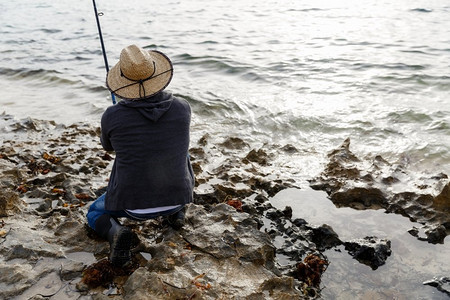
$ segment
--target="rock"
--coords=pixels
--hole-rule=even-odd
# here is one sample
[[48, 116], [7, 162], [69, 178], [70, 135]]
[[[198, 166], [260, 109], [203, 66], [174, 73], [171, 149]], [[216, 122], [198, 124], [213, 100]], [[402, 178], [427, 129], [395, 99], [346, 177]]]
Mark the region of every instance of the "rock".
[[254, 162], [259, 164], [263, 166], [265, 166], [269, 165], [269, 157], [267, 153], [263, 150], [261, 149], [257, 150], [253, 149], [247, 155], [243, 161], [245, 163]]
[[[414, 221], [436, 229], [431, 230], [427, 239], [430, 243], [441, 243], [450, 230], [450, 184], [446, 175], [442, 174], [423, 179], [424, 184], [413, 184], [417, 187], [414, 191], [394, 189], [394, 185], [406, 184], [401, 181], [409, 176], [402, 163], [395, 167], [380, 156], [376, 156], [371, 162], [361, 160], [350, 151], [350, 139], [346, 139], [341, 146], [329, 153], [329, 162], [320, 175], [310, 181], [311, 188], [325, 190], [335, 205], [339, 207], [343, 206], [358, 209], [377, 209], [384, 208], [386, 212], [400, 214]], [[433, 196], [434, 192], [431, 187], [433, 182], [436, 189], [440, 186], [444, 186], [437, 196]], [[441, 226], [445, 227], [447, 233], [443, 231]]]
[[128, 279], [124, 286], [124, 299], [175, 299], [194, 298], [205, 299], [236, 298], [258, 299], [258, 295], [268, 295], [267, 299], [281, 299], [277, 295], [285, 295], [297, 299], [303, 298], [292, 277], [280, 277], [273, 272], [274, 268], [275, 250], [268, 235], [258, 230], [258, 223], [253, 217], [246, 213], [237, 211], [231, 206], [224, 204], [219, 204], [211, 207], [209, 212], [203, 206], [192, 204], [186, 210], [186, 226], [179, 232], [168, 230], [164, 231], [164, 241], [152, 246], [147, 250], [153, 255], [146, 268], [138, 268]]
[[66, 280], [66, 281], [74, 279], [80, 276], [83, 270], [84, 270], [85, 264], [81, 262], [71, 261], [73, 260], [68, 260], [61, 263], [60, 275], [61, 279]]
[[299, 152], [299, 150], [294, 146], [290, 144], [288, 144], [284, 146], [280, 149], [283, 151], [289, 154], [293, 154]]
[[349, 252], [350, 255], [360, 262], [369, 266], [375, 271], [379, 266], [384, 265], [387, 258], [391, 253], [391, 243], [389, 240], [376, 238], [377, 237], [366, 237], [363, 239], [358, 239], [346, 242], [344, 242], [345, 249]]
[[426, 281], [422, 284], [427, 285], [429, 285], [435, 287], [441, 292], [447, 295], [448, 296], [450, 296], [450, 277], [442, 277], [440, 278], [433, 278], [432, 280]]
[[54, 295], [63, 287], [63, 283], [60, 278], [56, 272], [52, 272], [39, 280], [29, 289], [24, 293], [20, 296], [24, 299], [29, 299], [37, 295], [45, 297], [50, 297]]
[[228, 149], [236, 149], [240, 150], [244, 148], [250, 146], [245, 141], [240, 138], [236, 137], [228, 137], [223, 143], [219, 144], [221, 146]]
[[438, 244], [443, 244], [445, 239], [447, 235], [447, 231], [445, 226], [443, 225], [436, 225], [432, 226], [429, 226], [431, 227], [424, 231], [427, 237], [427, 241], [430, 243], [435, 244], [440, 243]]
[[319, 250], [323, 251], [327, 249], [330, 249], [337, 246], [342, 244], [342, 242], [339, 238], [337, 233], [335, 232], [331, 226], [325, 224], [319, 227], [311, 227], [312, 234], [310, 235], [312, 242], [314, 242], [318, 248]]
[[447, 183], [442, 190], [441, 193], [434, 198], [433, 205], [436, 209], [447, 212], [450, 212], [450, 183]]
[[185, 228], [183, 236], [193, 247], [200, 248], [205, 252], [218, 259], [234, 257], [241, 260], [250, 261], [257, 264], [266, 265], [272, 263], [274, 256], [274, 248], [271, 243], [269, 236], [258, 230], [258, 223], [246, 213], [238, 213], [231, 206], [224, 204], [218, 204], [211, 213], [207, 213], [201, 206], [191, 205], [186, 212], [186, 221], [194, 226]]
[[333, 193], [330, 198], [338, 207], [345, 206], [349, 206], [355, 208], [359, 208], [354, 204], [357, 203], [361, 204], [366, 208], [378, 208], [385, 204], [387, 200], [383, 194], [383, 192], [376, 188], [369, 188], [353, 187], [346, 189], [342, 189], [337, 192]]
[[19, 197], [18, 193], [11, 191], [7, 188], [3, 186], [0, 186], [0, 217], [7, 217], [12, 214], [19, 212], [21, 207], [23, 206], [23, 202]]

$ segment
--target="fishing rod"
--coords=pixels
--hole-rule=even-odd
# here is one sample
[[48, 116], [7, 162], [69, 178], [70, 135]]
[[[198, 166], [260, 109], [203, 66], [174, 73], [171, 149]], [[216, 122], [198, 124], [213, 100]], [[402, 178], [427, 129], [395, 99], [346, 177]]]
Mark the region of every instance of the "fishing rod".
[[[98, 14], [96, 5], [95, 0], [93, 0], [93, 3], [96, 20], [98, 29], [99, 36], [103, 54], [105, 66], [107, 73], [109, 72], [109, 67], [106, 54], [101, 28], [100, 24], [99, 17], [103, 15], [103, 13], [99, 13]], [[113, 105], [114, 104], [116, 104], [115, 96], [113, 92], [111, 92], [111, 97]]]

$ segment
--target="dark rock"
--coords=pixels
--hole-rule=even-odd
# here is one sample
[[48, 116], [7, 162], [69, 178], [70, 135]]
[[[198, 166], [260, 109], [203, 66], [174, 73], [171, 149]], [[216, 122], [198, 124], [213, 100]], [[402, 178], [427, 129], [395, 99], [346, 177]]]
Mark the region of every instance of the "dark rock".
[[247, 143], [243, 140], [241, 138], [235, 137], [228, 137], [223, 143], [219, 144], [221, 146], [228, 149], [236, 149], [240, 150], [246, 147], [248, 147], [248, 143]]
[[382, 191], [378, 189], [374, 188], [365, 188], [355, 187], [333, 193], [329, 198], [338, 206], [347, 206], [353, 203], [360, 203], [369, 208], [374, 206], [378, 207], [382, 205], [387, 201]]
[[260, 165], [265, 166], [269, 165], [269, 157], [267, 153], [265, 151], [261, 149], [257, 150], [253, 149], [247, 155], [243, 161], [244, 163], [253, 162], [260, 164]]
[[382, 180], [381, 180], [383, 184], [390, 185], [400, 182], [401, 181], [397, 178], [392, 176], [387, 176], [389, 177], [382, 178]]
[[283, 217], [284, 219], [284, 213], [281, 211], [275, 208], [269, 208], [271, 209], [267, 210], [266, 215], [267, 218], [274, 221], [280, 221]]
[[288, 206], [286, 206], [284, 210], [282, 212], [285, 218], [290, 219], [292, 218], [292, 207]]
[[443, 225], [434, 225], [436, 226], [432, 226], [428, 229], [424, 231], [427, 237], [427, 241], [430, 243], [435, 244], [440, 243], [438, 244], [443, 244], [445, 239], [447, 235], [447, 231], [445, 226]]
[[322, 251], [335, 247], [342, 244], [342, 242], [339, 238], [337, 233], [334, 231], [332, 227], [326, 224], [323, 225], [319, 227], [312, 227], [311, 229], [312, 233], [311, 236], [312, 242], [314, 242], [319, 250]]
[[280, 149], [283, 151], [287, 153], [291, 154], [299, 152], [299, 150], [294, 146], [290, 144], [288, 144], [284, 146]]
[[307, 223], [304, 219], [300, 218], [297, 218], [293, 220], [292, 223], [296, 225], [298, 227], [300, 227], [307, 224]]
[[409, 231], [408, 229], [408, 234], [409, 232], [412, 236], [417, 237], [419, 236], [419, 229], [415, 227], [411, 228]]
[[434, 207], [439, 210], [446, 212], [450, 212], [450, 182], [445, 185], [440, 194], [435, 197], [433, 203], [433, 207]]
[[265, 196], [261, 194], [258, 194], [255, 198], [256, 201], [260, 203], [264, 203], [265, 202], [270, 200]]
[[345, 248], [349, 253], [353, 257], [360, 262], [369, 266], [375, 271], [379, 266], [384, 265], [387, 258], [391, 253], [391, 243], [389, 240], [376, 238], [377, 237], [365, 237], [364, 239], [360, 239], [344, 242]]

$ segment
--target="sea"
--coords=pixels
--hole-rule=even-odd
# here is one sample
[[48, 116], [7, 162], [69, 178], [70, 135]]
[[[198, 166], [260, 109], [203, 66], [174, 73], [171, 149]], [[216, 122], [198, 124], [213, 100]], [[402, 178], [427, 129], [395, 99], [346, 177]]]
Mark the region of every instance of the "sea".
[[[369, 159], [379, 155], [391, 163], [408, 162], [408, 172], [417, 177], [442, 173], [450, 175], [450, 2], [446, 0], [198, 0], [127, 0], [96, 0], [96, 4], [109, 67], [116, 64], [122, 49], [131, 44], [164, 52], [174, 63], [174, 77], [167, 90], [189, 101], [193, 111], [191, 133], [193, 144], [206, 134], [216, 141], [232, 136], [241, 138], [255, 149], [269, 145], [292, 145], [300, 150], [295, 160], [280, 158], [280, 165], [289, 164], [292, 178], [302, 185], [323, 170], [329, 151], [336, 148], [347, 138], [351, 138], [351, 151], [359, 157]], [[12, 0], [0, 2], [0, 115], [23, 119], [51, 120], [59, 124], [88, 123], [98, 126], [103, 111], [112, 104], [111, 96], [105, 86], [106, 70], [92, 1]], [[445, 245], [428, 246], [423, 262], [416, 262], [403, 273], [415, 273], [430, 261], [437, 266], [421, 278], [397, 276], [395, 280], [386, 284], [386, 274], [378, 275], [379, 270], [360, 273], [352, 260], [337, 264], [339, 277], [346, 276], [346, 283], [333, 284], [333, 274], [328, 271], [324, 299], [345, 299], [349, 294], [360, 300], [363, 294], [378, 299], [445, 299], [446, 295], [420, 283], [434, 274], [450, 276], [450, 262], [444, 262], [446, 274], [441, 274], [442, 260], [438, 253], [450, 253], [448, 237]], [[416, 253], [423, 253], [423, 241], [419, 246], [412, 241], [405, 244]], [[382, 295], [379, 287], [394, 286], [394, 291]], [[337, 212], [332, 214], [334, 219], [347, 218]], [[396, 263], [410, 266], [410, 262], [399, 259]], [[1, 127], [0, 134], [8, 133]]]

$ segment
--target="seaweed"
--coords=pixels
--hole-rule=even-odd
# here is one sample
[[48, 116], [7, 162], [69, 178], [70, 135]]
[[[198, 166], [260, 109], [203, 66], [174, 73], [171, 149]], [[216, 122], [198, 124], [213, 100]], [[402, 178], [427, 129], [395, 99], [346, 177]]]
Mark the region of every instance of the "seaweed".
[[327, 268], [329, 264], [329, 262], [314, 254], [310, 254], [305, 257], [303, 261], [298, 264], [296, 269], [294, 272], [294, 277], [303, 282], [308, 286], [306, 287], [312, 287], [319, 288], [321, 281], [321, 277]]
[[101, 286], [107, 288], [113, 284], [116, 277], [123, 276], [128, 276], [132, 274], [140, 265], [134, 262], [128, 266], [122, 267], [117, 267], [111, 264], [111, 262], [107, 259], [103, 259], [87, 267], [83, 272], [81, 281], [91, 288], [95, 288]]

